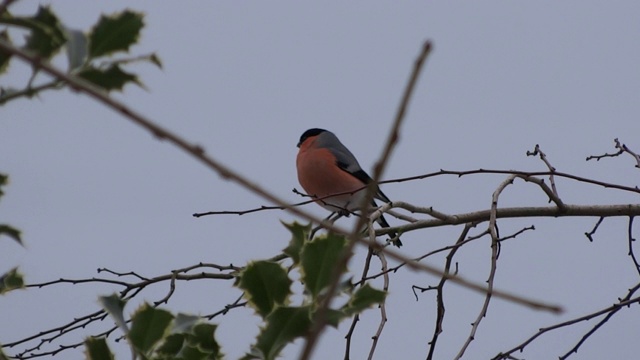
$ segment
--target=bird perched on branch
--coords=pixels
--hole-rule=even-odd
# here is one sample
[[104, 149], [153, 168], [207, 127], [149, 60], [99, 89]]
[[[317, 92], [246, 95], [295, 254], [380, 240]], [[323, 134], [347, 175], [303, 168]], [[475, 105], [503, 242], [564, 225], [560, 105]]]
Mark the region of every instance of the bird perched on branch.
[[[359, 209], [367, 190], [362, 188], [371, 182], [372, 178], [362, 169], [354, 156], [339, 140], [332, 132], [322, 129], [314, 128], [306, 131], [302, 134], [297, 145], [299, 149], [296, 161], [298, 180], [306, 193], [317, 199], [317, 203], [333, 213], [346, 216]], [[374, 197], [385, 202], [390, 202], [389, 198], [376, 186]], [[383, 227], [391, 227], [382, 215], [376, 220]], [[395, 239], [394, 244], [399, 248], [402, 244], [401, 239]], [[372, 200], [371, 206], [377, 207], [376, 200]], [[396, 238], [396, 233], [389, 233], [392, 239]]]

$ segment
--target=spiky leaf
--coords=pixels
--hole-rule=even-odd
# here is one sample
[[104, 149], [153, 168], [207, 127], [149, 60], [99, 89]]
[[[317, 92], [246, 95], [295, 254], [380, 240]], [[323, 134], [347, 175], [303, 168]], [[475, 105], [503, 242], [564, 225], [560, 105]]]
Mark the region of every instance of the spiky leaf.
[[169, 327], [173, 319], [173, 315], [169, 312], [165, 310], [153, 308], [148, 304], [144, 304], [136, 311], [132, 317], [132, 321], [131, 330], [128, 335], [130, 342], [136, 349], [142, 353], [147, 353], [168, 333]]
[[311, 312], [310, 307], [280, 307], [274, 310], [267, 318], [267, 325], [258, 336], [256, 345], [253, 350], [254, 355], [248, 354], [244, 358], [252, 358], [247, 356], [258, 356], [263, 359], [270, 360], [275, 359], [284, 347], [298, 337], [304, 336], [308, 331], [311, 325]]
[[21, 245], [24, 246], [24, 245], [21, 238], [21, 232], [17, 229], [13, 227], [6, 224], [0, 224], [0, 235], [5, 235], [11, 238]]
[[17, 289], [24, 288], [24, 280], [22, 274], [18, 272], [17, 268], [14, 268], [8, 272], [4, 274], [0, 277], [0, 295], [12, 290]]
[[6, 13], [0, 16], [0, 23], [22, 27], [31, 31], [27, 37], [25, 47], [29, 50], [34, 52], [46, 59], [51, 58], [64, 44], [66, 40], [62, 24], [48, 6], [40, 6], [37, 13], [31, 17], [14, 17]]
[[302, 250], [301, 255], [302, 279], [308, 292], [316, 299], [321, 292], [329, 285], [331, 278], [340, 258], [344, 255], [344, 251], [347, 244], [345, 237], [332, 234], [317, 237], [312, 241], [305, 244]]
[[88, 67], [79, 72], [78, 76], [90, 82], [107, 91], [118, 90], [120, 92], [127, 83], [134, 83], [142, 86], [136, 75], [123, 71], [118, 64], [113, 64], [105, 69], [101, 69], [93, 67]]
[[97, 24], [94, 26], [89, 35], [89, 57], [94, 58], [114, 53], [120, 51], [128, 51], [129, 47], [137, 42], [141, 31], [144, 25], [143, 18], [143, 14], [127, 10], [119, 13], [108, 15], [102, 15]]
[[169, 335], [165, 338], [163, 342], [157, 349], [156, 353], [159, 355], [168, 357], [173, 358], [177, 356], [182, 350], [184, 346], [185, 339], [185, 335], [182, 333], [178, 333]]
[[311, 229], [311, 224], [306, 225], [302, 225], [296, 222], [291, 224], [283, 223], [284, 226], [291, 232], [292, 236], [288, 246], [282, 251], [287, 255], [293, 260], [294, 264], [299, 263], [300, 259], [300, 254], [302, 247], [304, 243], [308, 237]]
[[104, 337], [97, 338], [89, 337], [84, 341], [85, 347], [85, 358], [88, 360], [114, 360], [114, 355], [110, 350], [107, 343]]
[[285, 269], [280, 265], [274, 262], [264, 261], [258, 261], [249, 264], [241, 273], [238, 286], [245, 291], [245, 296], [250, 303], [262, 317], [266, 317], [277, 305], [284, 305], [290, 293], [290, 287], [292, 282], [289, 278]]
[[386, 292], [372, 288], [369, 284], [365, 284], [365, 285], [359, 288], [351, 297], [349, 301], [341, 310], [348, 315], [352, 315], [363, 311], [369, 308], [374, 305], [379, 304], [383, 302], [386, 296]]
[[123, 311], [127, 301], [122, 300], [116, 293], [108, 296], [99, 296], [99, 302], [103, 308], [114, 320], [117, 326], [126, 334], [128, 331], [128, 327], [125, 320]]
[[208, 359], [215, 359], [221, 357], [220, 351], [220, 347], [215, 338], [215, 331], [218, 327], [216, 325], [205, 323], [198, 323], [193, 329], [192, 334], [188, 337], [190, 345], [196, 347], [200, 351], [209, 354]]

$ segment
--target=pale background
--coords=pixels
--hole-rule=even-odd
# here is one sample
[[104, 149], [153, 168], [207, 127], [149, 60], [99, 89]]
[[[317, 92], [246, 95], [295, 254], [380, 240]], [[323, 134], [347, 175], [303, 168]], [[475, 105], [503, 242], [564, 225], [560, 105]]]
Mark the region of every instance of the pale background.
[[[640, 1], [437, 2], [260, 2], [52, 2], [54, 10], [70, 28], [87, 29], [100, 15], [129, 7], [147, 13], [141, 44], [132, 50], [137, 54], [157, 51], [165, 65], [162, 71], [150, 65], [135, 66], [149, 92], [131, 85], [115, 97], [157, 122], [204, 147], [209, 154], [289, 201], [296, 202], [295, 146], [302, 131], [314, 126], [334, 131], [369, 171], [379, 155], [414, 60], [424, 39], [431, 39], [435, 46], [423, 73], [385, 177], [389, 179], [448, 169], [467, 170], [482, 168], [546, 170], [541, 161], [524, 155], [538, 143], [560, 171], [635, 186], [639, 178], [631, 157], [585, 162], [588, 155], [612, 152], [614, 137], [640, 151]], [[280, 210], [243, 216], [191, 217], [192, 212], [247, 209], [268, 203], [232, 183], [227, 182], [172, 146], [163, 143], [87, 97], [62, 90], [43, 94], [39, 99], [17, 101], [0, 108], [0, 170], [12, 177], [0, 206], [0, 220], [23, 230], [26, 250], [5, 238], [0, 245], [0, 273], [18, 265], [29, 283], [65, 278], [89, 278], [101, 267], [153, 276], [202, 261], [237, 265], [278, 254], [290, 237], [280, 222], [296, 218]], [[503, 235], [533, 224], [538, 228], [503, 245], [495, 286], [565, 307], [566, 312], [558, 317], [494, 299], [465, 359], [486, 359], [514, 346], [542, 327], [610, 306], [639, 280], [627, 255], [626, 219], [606, 219], [591, 244], [583, 235], [598, 219], [525, 219], [500, 222]], [[64, 323], [98, 309], [97, 297], [120, 289], [104, 285], [61, 285], [38, 290], [20, 291], [0, 297], [0, 342], [6, 343]], [[425, 358], [435, 319], [434, 293], [424, 293], [416, 302], [410, 285], [437, 285], [433, 276], [403, 270], [392, 276], [386, 326], [376, 352], [376, 359], [418, 359]], [[383, 186], [389, 197], [455, 214], [488, 208], [493, 191], [504, 176], [477, 176], [460, 179], [447, 177]], [[637, 357], [640, 313], [636, 305], [612, 318], [572, 359], [628, 359]], [[447, 316], [436, 359], [452, 358], [464, 342], [484, 298], [454, 285], [446, 286]], [[215, 312], [238, 297], [230, 282], [180, 283], [167, 309], [202, 314]], [[260, 323], [248, 309], [237, 309], [213, 321], [220, 324], [217, 335], [229, 359], [238, 358], [247, 350]], [[541, 336], [521, 356], [528, 359], [551, 359], [566, 353], [596, 322], [592, 321]], [[566, 203], [591, 204], [638, 203], [635, 195], [561, 181], [557, 186]], [[402, 251], [415, 256], [454, 242], [461, 228], [444, 228], [406, 234]], [[460, 274], [484, 282], [489, 268], [489, 242], [487, 238], [458, 252]], [[502, 196], [502, 206], [546, 205], [546, 197], [532, 185], [519, 181]], [[366, 312], [355, 333], [352, 359], [365, 358], [380, 317], [376, 309]], [[313, 359], [342, 359], [348, 322], [339, 328], [325, 331]], [[168, 283], [144, 291], [140, 300], [156, 301], [166, 294]], [[23, 1], [11, 8], [14, 13], [34, 14], [38, 1]], [[24, 67], [13, 63], [8, 83], [24, 84]], [[365, 250], [360, 248], [350, 270], [359, 275]], [[284, 350], [285, 360], [298, 357], [300, 341]], [[80, 350], [61, 354], [59, 358], [82, 358]], [[327, 215], [319, 206], [306, 208], [319, 216]], [[118, 344], [120, 359], [130, 354]], [[426, 262], [441, 266], [442, 256]]]

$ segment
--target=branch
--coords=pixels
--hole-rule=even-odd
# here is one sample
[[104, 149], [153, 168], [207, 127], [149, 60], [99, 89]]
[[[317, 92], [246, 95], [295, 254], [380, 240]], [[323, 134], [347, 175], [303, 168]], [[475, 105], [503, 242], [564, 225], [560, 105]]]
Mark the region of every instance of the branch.
[[628, 254], [631, 258], [633, 262], [635, 269], [638, 273], [640, 276], [640, 265], [635, 255], [634, 249], [633, 248], [633, 244], [636, 240], [633, 236], [633, 222], [634, 218], [632, 215], [629, 219], [628, 228]]
[[461, 358], [470, 344], [474, 339], [482, 319], [486, 316], [492, 295], [492, 291], [494, 287], [495, 276], [497, 269], [497, 263], [499, 242], [499, 238], [497, 230], [497, 215], [498, 201], [501, 194], [506, 188], [507, 186], [511, 185], [517, 176], [518, 175], [512, 175], [503, 181], [493, 193], [491, 205], [489, 225], [487, 231], [490, 235], [491, 239], [491, 255], [489, 276], [487, 281], [488, 289], [483, 304], [479, 313], [475, 320], [472, 324], [472, 328], [468, 337], [455, 358], [457, 360]]
[[576, 352], [581, 344], [601, 326], [605, 323], [617, 312], [623, 307], [636, 303], [640, 303], [640, 297], [632, 298], [631, 297], [640, 287], [640, 283], [629, 290], [626, 296], [617, 303], [604, 309], [567, 321], [548, 327], [539, 329], [539, 331], [522, 343], [511, 349], [495, 356], [492, 360], [511, 359], [511, 354], [517, 351], [522, 352], [526, 346], [527, 346], [537, 338], [543, 334], [553, 330], [572, 325], [582, 321], [587, 321], [601, 315], [607, 314], [607, 316], [594, 326], [594, 328], [585, 335], [583, 337], [578, 344], [567, 353], [564, 357], [559, 357], [562, 359], [568, 357], [569, 353]]
[[[621, 190], [640, 194], [640, 188], [621, 185], [594, 180], [570, 174], [555, 171], [535, 172], [530, 172], [514, 170], [486, 169], [478, 169], [476, 170], [465, 170], [461, 171], [443, 170], [436, 172], [413, 176], [386, 180], [378, 182], [381, 184], [398, 183], [420, 180], [433, 177], [441, 176], [454, 175], [458, 177], [481, 174], [490, 174], [517, 175], [524, 180], [538, 184], [549, 197], [553, 201], [561, 208], [562, 201], [545, 185], [543, 180], [536, 178], [536, 176], [555, 176], [599, 186], [606, 188]], [[314, 200], [310, 200], [284, 206], [267, 206], [263, 205], [259, 207], [245, 210], [215, 211], [193, 214], [194, 217], [199, 217], [207, 215], [242, 215], [259, 211], [276, 210], [285, 210], [291, 207], [295, 207], [315, 202]], [[408, 203], [393, 201], [393, 207], [402, 207], [409, 211], [412, 211], [410, 207], [415, 205], [398, 206], [399, 203], [406, 204]], [[354, 193], [353, 192], [344, 192], [330, 195], [319, 199]], [[416, 211], [419, 212], [429, 214], [437, 218], [445, 215], [438, 216], [436, 211], [432, 214], [424, 211]], [[356, 192], [363, 190], [365, 186], [354, 191]], [[294, 188], [294, 192], [299, 193]]]
[[[640, 216], [640, 204], [597, 205], [575, 205], [565, 204], [565, 211], [561, 212], [557, 207], [518, 207], [498, 208], [496, 212], [496, 218], [540, 217], [605, 217], [636, 216]], [[434, 219], [420, 220], [416, 222], [400, 226], [380, 229], [376, 229], [376, 235], [382, 235], [391, 232], [405, 232], [418, 229], [427, 228], [438, 227], [450, 225], [459, 225], [471, 222], [478, 223], [489, 221], [491, 214], [491, 210], [481, 210], [481, 211], [452, 215], [448, 220]]]
[[[435, 350], [438, 339], [443, 330], [442, 326], [444, 319], [445, 313], [444, 290], [444, 286], [447, 280], [447, 277], [442, 277], [435, 290], [437, 290], [436, 300], [437, 304], [437, 314], [434, 332], [431, 341], [429, 341], [429, 351], [427, 356], [427, 360], [432, 360], [434, 355]], [[475, 225], [471, 224], [466, 224], [456, 243], [452, 248], [446, 258], [444, 272], [447, 276], [451, 271], [451, 265], [453, 262], [453, 257], [462, 244], [466, 242], [465, 238], [467, 237], [469, 231]]]
[[527, 151], [526, 154], [528, 156], [534, 156], [539, 155], [540, 159], [545, 163], [550, 172], [549, 179], [551, 184], [551, 188], [555, 198], [559, 198], [555, 183], [554, 174], [556, 170], [551, 164], [548, 160], [545, 153], [541, 151], [539, 146], [537, 143], [533, 152]]
[[[372, 338], [372, 343], [369, 354], [368, 360], [372, 360], [379, 339], [381, 335], [385, 325], [387, 321], [385, 300], [379, 305], [380, 311], [380, 316], [381, 316], [379, 325], [375, 335]], [[389, 285], [389, 278], [387, 270], [387, 262], [384, 253], [379, 253], [378, 256], [381, 262], [381, 270], [385, 273], [384, 277], [383, 288], [384, 292], [388, 293]]]
[[625, 144], [621, 144], [617, 137], [615, 140], [614, 138], [615, 148], [619, 150], [613, 154], [606, 153], [602, 155], [593, 155], [586, 158], [586, 162], [587, 161], [594, 159], [597, 161], [604, 158], [612, 157], [616, 157], [626, 152], [632, 156], [635, 159], [636, 163], [635, 167], [640, 168], [640, 155], [629, 149]]

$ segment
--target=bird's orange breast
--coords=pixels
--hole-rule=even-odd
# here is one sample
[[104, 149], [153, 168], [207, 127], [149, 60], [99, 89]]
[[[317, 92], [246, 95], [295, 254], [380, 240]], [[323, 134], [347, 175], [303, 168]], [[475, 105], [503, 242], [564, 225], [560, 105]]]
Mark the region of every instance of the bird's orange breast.
[[[335, 194], [343, 193], [347, 192], [351, 193], [365, 186], [361, 181], [337, 166], [335, 157], [327, 148], [313, 148], [313, 139], [302, 144], [296, 160], [298, 179], [301, 185], [307, 193], [320, 198]], [[352, 193], [338, 196], [325, 199], [324, 202], [335, 204], [342, 207], [352, 199]]]

